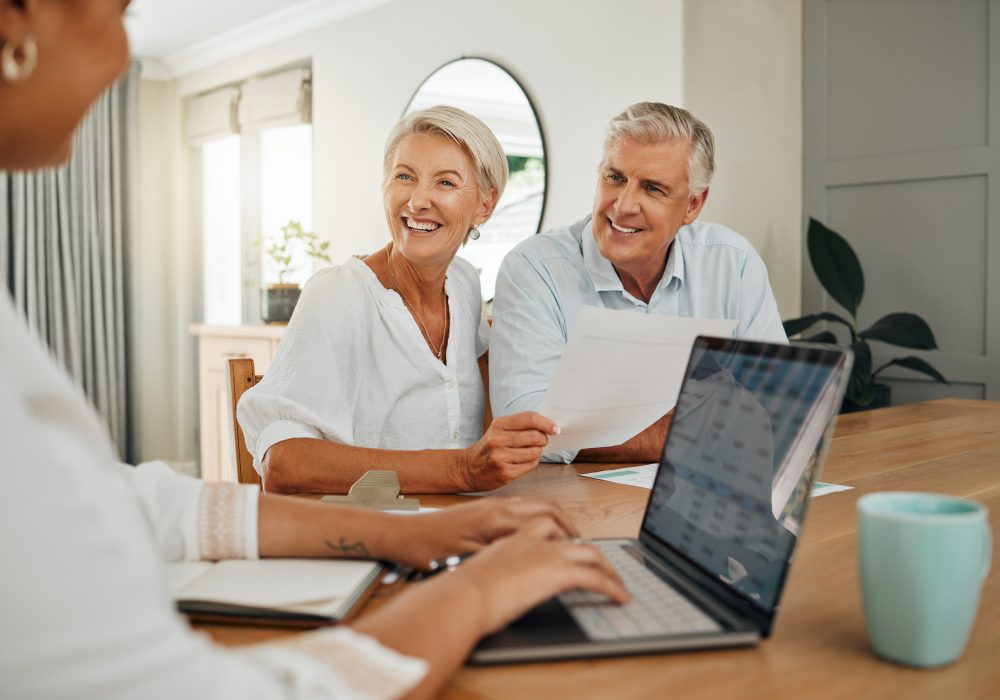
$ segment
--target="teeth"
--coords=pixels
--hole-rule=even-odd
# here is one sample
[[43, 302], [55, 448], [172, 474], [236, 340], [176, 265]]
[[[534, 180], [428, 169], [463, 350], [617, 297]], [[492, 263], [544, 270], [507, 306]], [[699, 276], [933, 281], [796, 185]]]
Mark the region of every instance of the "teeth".
[[616, 230], [623, 233], [635, 233], [640, 229], [623, 227], [618, 225], [613, 222], [610, 222], [612, 227]]
[[412, 229], [422, 231], [432, 231], [438, 228], [441, 225], [431, 222], [418, 222], [412, 219], [408, 218], [406, 220], [406, 225]]

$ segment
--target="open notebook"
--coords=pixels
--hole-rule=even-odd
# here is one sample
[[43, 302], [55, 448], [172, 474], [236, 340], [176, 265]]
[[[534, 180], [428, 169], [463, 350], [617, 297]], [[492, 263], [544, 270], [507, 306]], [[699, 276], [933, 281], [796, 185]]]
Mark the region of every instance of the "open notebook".
[[383, 568], [378, 562], [354, 560], [304, 559], [266, 559], [262, 560], [226, 560], [218, 562], [176, 562], [167, 565], [170, 588], [179, 610], [196, 619], [239, 623], [313, 626], [335, 623], [347, 619], [378, 585]]

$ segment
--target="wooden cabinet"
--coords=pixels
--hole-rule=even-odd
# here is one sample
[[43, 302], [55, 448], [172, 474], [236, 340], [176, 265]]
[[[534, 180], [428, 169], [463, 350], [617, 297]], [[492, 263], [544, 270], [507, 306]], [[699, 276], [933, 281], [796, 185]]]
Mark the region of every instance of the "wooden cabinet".
[[227, 385], [226, 364], [229, 359], [244, 357], [253, 358], [257, 375], [265, 373], [274, 357], [286, 325], [214, 326], [193, 324], [190, 328], [191, 333], [199, 338], [200, 471], [204, 480], [236, 480], [234, 464], [232, 428], [229, 405], [229, 390]]

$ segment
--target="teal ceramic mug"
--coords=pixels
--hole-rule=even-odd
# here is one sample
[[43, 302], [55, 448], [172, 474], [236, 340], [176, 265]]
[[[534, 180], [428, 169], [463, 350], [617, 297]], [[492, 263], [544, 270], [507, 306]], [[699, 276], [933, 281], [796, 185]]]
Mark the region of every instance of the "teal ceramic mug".
[[981, 587], [989, 570], [992, 546], [986, 508], [979, 503], [943, 495], [926, 493], [885, 492], [869, 494], [859, 499], [859, 562], [865, 615], [873, 650], [885, 658], [913, 666], [932, 667], [950, 663], [961, 655], [968, 639], [978, 606]]

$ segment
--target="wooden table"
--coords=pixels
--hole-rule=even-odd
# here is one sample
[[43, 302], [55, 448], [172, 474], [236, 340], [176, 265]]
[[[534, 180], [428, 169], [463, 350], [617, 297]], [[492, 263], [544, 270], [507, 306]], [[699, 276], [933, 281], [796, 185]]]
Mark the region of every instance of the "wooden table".
[[[851, 491], [826, 495], [812, 501], [772, 638], [751, 649], [666, 654], [638, 657], [461, 669], [445, 692], [443, 698], [553, 698], [572, 700], [580, 698], [819, 698], [1000, 698], [1000, 574], [995, 552], [992, 576], [987, 580], [971, 640], [962, 658], [950, 667], [934, 670], [915, 670], [880, 660], [870, 652], [865, 631], [857, 569], [856, 500], [865, 493], [886, 490], [935, 491], [979, 500], [989, 508], [994, 541], [1000, 544], [1000, 402], [943, 400], [841, 416], [821, 479], [855, 487]], [[498, 494], [550, 498], [560, 503], [586, 537], [636, 536], [649, 492], [638, 488], [579, 478], [577, 474], [604, 468], [608, 465], [544, 466], [500, 490]], [[285, 633], [244, 628], [203, 627], [224, 644], [245, 644]], [[460, 496], [423, 498], [426, 505], [445, 505], [461, 500]]]

